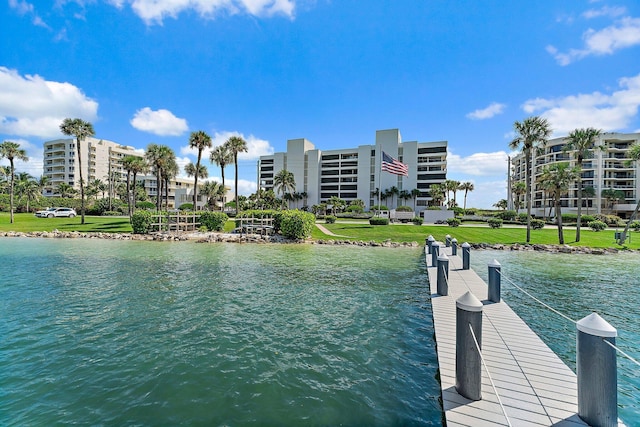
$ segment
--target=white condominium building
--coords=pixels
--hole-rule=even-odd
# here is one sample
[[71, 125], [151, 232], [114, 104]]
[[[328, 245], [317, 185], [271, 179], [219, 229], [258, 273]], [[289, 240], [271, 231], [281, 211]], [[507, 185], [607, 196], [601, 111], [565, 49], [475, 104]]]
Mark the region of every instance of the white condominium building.
[[[315, 148], [314, 144], [306, 139], [293, 139], [287, 141], [287, 151], [260, 157], [258, 164], [258, 184], [263, 189], [274, 189], [274, 176], [283, 169], [293, 173], [296, 185], [295, 192], [306, 195], [306, 205], [310, 206], [326, 202], [334, 195], [348, 202], [357, 199], [364, 201], [366, 210], [378, 203], [376, 189], [383, 192], [394, 187], [401, 191], [420, 190], [415, 200], [417, 213], [423, 211], [431, 200], [429, 189], [431, 185], [445, 181], [447, 165], [447, 141], [432, 142], [402, 141], [399, 129], [377, 130], [374, 144], [342, 149], [321, 151]], [[381, 171], [382, 152], [400, 161], [408, 166], [408, 177]], [[391, 208], [404, 204], [413, 206], [413, 201], [402, 201], [395, 197], [381, 202]]]
[[[99, 180], [105, 183], [109, 182], [111, 176], [114, 183], [126, 182], [127, 172], [121, 163], [125, 156], [144, 157], [144, 151], [103, 139], [89, 137], [82, 141], [81, 152], [81, 159], [84, 181], [88, 183], [94, 180]], [[79, 163], [77, 159], [76, 139], [58, 139], [44, 142], [44, 151], [43, 174], [48, 180], [43, 192], [44, 197], [59, 197], [58, 187], [62, 182], [72, 186], [76, 190], [80, 189]], [[170, 181], [169, 186], [168, 204], [170, 208], [177, 208], [186, 203], [192, 203], [194, 181], [189, 179], [175, 178]], [[157, 181], [154, 175], [150, 173], [137, 175], [137, 182], [142, 182], [149, 197], [157, 197], [158, 189]], [[202, 208], [206, 204], [207, 199], [198, 194], [198, 207]]]
[[[634, 209], [640, 194], [640, 181], [638, 177], [638, 162], [629, 163], [627, 152], [632, 144], [640, 144], [640, 133], [604, 133], [597, 138], [596, 149], [590, 151], [590, 155], [582, 161], [583, 213], [594, 213], [615, 214], [627, 219]], [[534, 150], [532, 162], [534, 169], [531, 179], [532, 197], [532, 214], [539, 217], [548, 216], [553, 203], [540, 187], [538, 181], [545, 167], [555, 163], [569, 162], [571, 166], [577, 166], [575, 151], [563, 151], [567, 142], [566, 138], [557, 138], [548, 141], [544, 148], [538, 152]], [[578, 202], [577, 197], [578, 182], [571, 184], [568, 193], [561, 199], [562, 213], [577, 213]], [[513, 182], [525, 181], [525, 157], [521, 151], [513, 160], [512, 170]], [[620, 199], [612, 200], [603, 195], [603, 190], [614, 190]], [[520, 207], [526, 208], [524, 195], [520, 195]], [[589, 196], [590, 191], [583, 190], [593, 188], [593, 196]]]

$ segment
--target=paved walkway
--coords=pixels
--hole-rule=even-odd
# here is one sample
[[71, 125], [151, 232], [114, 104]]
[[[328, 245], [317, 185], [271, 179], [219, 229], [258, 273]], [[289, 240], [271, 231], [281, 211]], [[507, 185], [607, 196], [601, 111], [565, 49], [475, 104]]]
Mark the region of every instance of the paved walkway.
[[349, 238], [349, 236], [339, 235], [332, 232], [322, 225], [318, 223], [315, 223], [316, 227], [322, 231], [324, 233], [330, 236], [337, 237], [342, 237]]
[[456, 300], [469, 290], [483, 303], [482, 352], [512, 426], [560, 426], [573, 427], [587, 425], [577, 416], [577, 377], [505, 302], [493, 303], [487, 300], [487, 284], [472, 270], [462, 270], [462, 259], [457, 256], [450, 256], [452, 248], [443, 248], [449, 257], [449, 296], [438, 296], [437, 291], [437, 269], [431, 266], [431, 255], [426, 255], [431, 293], [444, 410], [448, 427], [461, 426], [489, 426], [508, 425], [486, 371], [482, 371], [482, 401], [471, 401], [458, 394], [455, 387], [456, 331]]

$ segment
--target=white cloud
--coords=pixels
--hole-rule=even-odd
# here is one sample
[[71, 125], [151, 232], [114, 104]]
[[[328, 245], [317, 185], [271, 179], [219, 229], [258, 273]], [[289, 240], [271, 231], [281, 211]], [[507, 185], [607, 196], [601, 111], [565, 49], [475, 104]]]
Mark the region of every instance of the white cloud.
[[177, 117], [167, 109], [151, 110], [148, 106], [136, 111], [136, 112], [130, 123], [133, 127], [139, 130], [161, 136], [179, 136], [188, 130], [187, 120]]
[[479, 109], [467, 114], [466, 117], [473, 120], [482, 120], [491, 118], [499, 114], [502, 114], [506, 106], [507, 105], [495, 102], [494, 102], [490, 104], [490, 105], [483, 109]]
[[447, 155], [447, 173], [471, 175], [476, 176], [493, 176], [507, 173], [507, 153], [503, 151], [488, 153], [475, 153], [465, 157], [455, 154], [450, 150]]
[[34, 12], [34, 8], [33, 4], [31, 4], [25, 1], [17, 0], [9, 0], [9, 7], [15, 10], [19, 15], [23, 15], [27, 14], [32, 13]]
[[595, 92], [588, 94], [581, 94], [549, 99], [539, 98], [528, 100], [521, 106], [525, 112], [531, 114], [538, 114], [549, 120], [555, 134], [565, 134], [577, 128], [588, 127], [595, 127], [605, 131], [624, 130], [633, 125], [632, 121], [637, 118], [638, 110], [640, 103], [640, 74], [634, 77], [626, 77], [619, 80], [619, 85], [621, 89], [610, 94]]
[[[474, 183], [474, 190], [468, 193], [467, 198], [467, 208], [472, 207], [484, 209], [495, 209], [492, 205], [500, 200], [507, 198], [507, 183], [506, 178], [503, 180], [494, 180]], [[462, 193], [458, 195], [458, 202], [461, 206], [464, 194]]]
[[97, 117], [98, 103], [88, 97], [78, 88], [72, 84], [48, 81], [37, 75], [20, 76], [16, 70], [11, 70], [5, 67], [0, 67], [0, 133], [21, 136], [55, 137], [60, 135], [59, 126], [65, 117], [77, 117], [93, 122]]
[[624, 7], [614, 7], [604, 6], [599, 9], [590, 9], [582, 13], [582, 16], [587, 19], [591, 19], [603, 16], [613, 17], [614, 18], [625, 14], [628, 10]]
[[161, 24], [165, 18], [177, 18], [180, 13], [192, 10], [206, 18], [213, 18], [217, 15], [225, 13], [231, 15], [245, 13], [253, 16], [266, 17], [277, 15], [282, 15], [293, 18], [295, 9], [295, 0], [112, 0], [108, 2], [118, 8], [122, 8], [125, 4], [129, 4], [134, 12], [149, 25], [154, 24]]
[[[16, 159], [14, 161], [14, 165], [17, 173], [25, 172], [36, 178], [40, 177], [43, 173], [43, 149], [42, 145], [35, 145], [24, 139], [8, 139], [11, 141], [19, 144], [21, 149], [24, 149], [27, 153], [29, 160], [26, 162]], [[9, 161], [6, 159], [0, 159], [0, 165], [4, 166], [9, 165]]]
[[[248, 151], [246, 152], [239, 153], [238, 160], [256, 160], [261, 156], [266, 155], [270, 155], [274, 153], [274, 149], [267, 140], [259, 139], [253, 135], [245, 136], [241, 133], [236, 131], [224, 131], [220, 132], [215, 132], [212, 138], [212, 146], [214, 148], [223, 144], [232, 136], [237, 136], [243, 138], [247, 143]], [[197, 151], [191, 148], [187, 145], [182, 147], [180, 150], [181, 154], [197, 156]], [[208, 158], [211, 150], [206, 150], [203, 154], [203, 158]]]
[[[257, 182], [242, 179], [238, 179], [238, 193], [241, 195], [248, 196], [256, 192], [257, 186]], [[235, 196], [235, 181], [232, 179], [225, 179], [225, 185], [230, 189], [227, 195], [229, 200]], [[218, 181], [221, 182], [221, 180]]]
[[567, 53], [560, 52], [555, 46], [547, 46], [546, 50], [552, 55], [560, 65], [564, 66], [588, 56], [595, 55], [595, 56], [610, 55], [619, 50], [633, 46], [640, 45], [640, 18], [624, 17], [611, 26], [602, 29], [598, 31], [590, 29], [583, 34], [584, 48], [580, 49], [570, 49]]

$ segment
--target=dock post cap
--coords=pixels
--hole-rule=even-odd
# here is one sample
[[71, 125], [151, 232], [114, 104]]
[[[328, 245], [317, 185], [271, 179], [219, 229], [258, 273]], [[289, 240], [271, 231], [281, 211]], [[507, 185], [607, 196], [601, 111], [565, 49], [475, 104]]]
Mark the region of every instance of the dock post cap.
[[476, 312], [482, 311], [483, 307], [483, 303], [468, 290], [466, 293], [456, 300], [456, 307], [467, 311]]
[[428, 241], [434, 242], [435, 240], [435, 238], [431, 235], [430, 234], [427, 238]]
[[452, 240], [452, 242], [456, 242], [457, 244], [458, 240], [454, 237]]
[[448, 256], [444, 253], [440, 254], [437, 258], [438, 261], [447, 261], [449, 260]]
[[469, 248], [471, 246], [468, 242], [464, 242], [462, 245], [463, 248]]
[[444, 237], [447, 238], [451, 238], [450, 234], [448, 234]]
[[617, 330], [596, 313], [595, 312], [587, 316], [577, 322], [577, 329], [581, 332], [596, 336], [603, 337], [617, 337]]
[[488, 266], [491, 267], [501, 267], [501, 265], [495, 258], [493, 261], [489, 262]]

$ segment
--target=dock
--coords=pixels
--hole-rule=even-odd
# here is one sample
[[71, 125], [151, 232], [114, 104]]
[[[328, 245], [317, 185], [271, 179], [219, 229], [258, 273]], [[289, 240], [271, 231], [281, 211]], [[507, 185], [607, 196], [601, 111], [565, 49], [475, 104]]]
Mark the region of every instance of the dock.
[[[471, 269], [463, 270], [461, 256], [451, 256], [451, 248], [442, 246], [439, 251], [449, 256], [448, 296], [440, 296], [437, 292], [437, 266], [431, 266], [431, 255], [426, 255], [432, 304], [443, 404], [447, 427], [468, 426], [508, 426], [507, 416], [512, 426], [551, 426], [574, 427], [588, 425], [578, 416], [577, 376], [528, 326], [503, 300], [497, 304], [487, 300], [488, 285]], [[456, 392], [456, 300], [468, 291], [472, 292], [483, 304], [482, 341], [482, 354], [506, 412], [506, 418], [486, 371], [482, 372], [482, 399], [477, 401], [468, 400]]]

